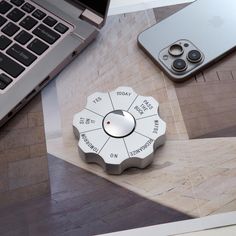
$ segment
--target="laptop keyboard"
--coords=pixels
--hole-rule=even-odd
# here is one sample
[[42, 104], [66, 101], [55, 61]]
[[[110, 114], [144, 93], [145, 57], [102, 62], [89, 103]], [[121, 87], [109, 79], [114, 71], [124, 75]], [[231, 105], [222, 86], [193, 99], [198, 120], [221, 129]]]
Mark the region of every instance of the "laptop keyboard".
[[0, 91], [4, 91], [19, 77], [35, 62], [45, 54], [65, 33], [69, 31], [70, 26], [69, 25], [50, 13], [34, 4], [29, 1], [23, 0], [0, 0]]

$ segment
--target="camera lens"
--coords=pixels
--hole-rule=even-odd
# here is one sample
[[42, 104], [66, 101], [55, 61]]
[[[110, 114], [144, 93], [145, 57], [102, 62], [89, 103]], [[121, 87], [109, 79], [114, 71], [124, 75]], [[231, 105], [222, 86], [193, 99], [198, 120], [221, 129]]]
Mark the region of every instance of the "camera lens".
[[184, 51], [181, 45], [177, 44], [172, 44], [174, 45], [170, 46], [169, 50], [169, 54], [175, 57], [181, 56], [182, 55]]
[[201, 61], [202, 60], [202, 56], [200, 52], [196, 50], [191, 50], [188, 54], [187, 58], [190, 62], [195, 63], [197, 63]]
[[177, 59], [173, 62], [172, 66], [173, 70], [175, 70], [177, 72], [182, 72], [186, 70], [187, 69], [187, 65], [185, 61], [182, 59]]

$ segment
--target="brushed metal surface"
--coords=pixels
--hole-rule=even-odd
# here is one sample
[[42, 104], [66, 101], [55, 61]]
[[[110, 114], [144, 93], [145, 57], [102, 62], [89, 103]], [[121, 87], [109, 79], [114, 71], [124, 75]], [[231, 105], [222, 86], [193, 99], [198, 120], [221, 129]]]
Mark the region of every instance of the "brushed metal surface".
[[106, 93], [94, 93], [88, 97], [86, 108], [80, 112], [74, 115], [73, 122], [74, 135], [79, 139], [78, 145], [80, 157], [87, 162], [96, 163], [103, 167], [105, 171], [111, 174], [121, 174], [126, 168], [133, 167], [144, 168], [150, 164], [155, 156], [153, 154], [156, 149], [165, 142], [166, 123], [158, 116], [158, 103], [154, 98], [150, 97], [139, 96], [129, 87], [120, 87], [113, 91]]

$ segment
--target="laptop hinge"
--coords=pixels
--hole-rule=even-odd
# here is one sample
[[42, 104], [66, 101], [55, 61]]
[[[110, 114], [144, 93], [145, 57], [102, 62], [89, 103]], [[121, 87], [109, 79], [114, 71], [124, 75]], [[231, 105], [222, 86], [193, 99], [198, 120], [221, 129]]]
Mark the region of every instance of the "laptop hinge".
[[80, 18], [87, 21], [92, 24], [99, 28], [101, 28], [103, 26], [104, 20], [103, 18], [97, 15], [93, 12], [87, 9], [85, 9], [81, 15]]

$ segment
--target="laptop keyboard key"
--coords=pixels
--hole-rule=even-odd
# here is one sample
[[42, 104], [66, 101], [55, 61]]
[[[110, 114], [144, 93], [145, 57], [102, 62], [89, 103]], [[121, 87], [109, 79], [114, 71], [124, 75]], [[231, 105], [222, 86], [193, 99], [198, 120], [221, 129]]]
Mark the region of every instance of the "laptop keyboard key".
[[12, 42], [12, 40], [11, 40], [5, 36], [3, 35], [1, 35], [0, 38], [0, 50], [5, 50]]
[[20, 10], [16, 8], [14, 9], [10, 12], [8, 13], [7, 17], [12, 20], [12, 21], [17, 22], [26, 14]]
[[3, 82], [0, 80], [0, 89], [3, 90], [8, 86]]
[[27, 32], [23, 30], [14, 38], [14, 39], [21, 44], [24, 45], [28, 42], [33, 38], [33, 36]]
[[52, 44], [56, 42], [60, 37], [60, 35], [52, 30], [46, 26], [42, 24], [40, 24], [35, 30], [34, 28], [33, 34], [34, 34], [46, 42], [50, 44]]
[[1, 69], [14, 78], [18, 77], [21, 73], [25, 70], [23, 66], [20, 65], [11, 59], [7, 56], [0, 52], [0, 69]]
[[24, 2], [24, 0], [11, 0], [10, 2], [17, 6], [21, 6]]
[[2, 90], [6, 88], [13, 80], [6, 75], [2, 73], [1, 75], [0, 73], [0, 89]]
[[4, 22], [8, 21], [3, 17], [0, 15], [0, 27], [6, 23]]
[[29, 16], [25, 17], [20, 23], [20, 27], [21, 26], [27, 30], [30, 30], [39, 22], [37, 21], [33, 18]]
[[0, 80], [0, 89], [3, 90], [8, 86], [3, 82]]
[[1, 1], [0, 4], [0, 14], [4, 14], [8, 12], [12, 7], [12, 5], [5, 1]]
[[1, 31], [10, 37], [14, 35], [20, 28], [21, 27], [19, 27], [13, 23], [11, 22], [10, 22], [2, 29], [3, 30]]
[[35, 39], [26, 47], [38, 55], [41, 55], [50, 47], [38, 39]]
[[41, 20], [46, 16], [46, 13], [42, 12], [42, 11], [38, 9], [32, 14], [36, 19]]
[[0, 80], [6, 84], [9, 85], [13, 80], [6, 75], [2, 73], [1, 75], [0, 73]]
[[45, 24], [51, 27], [55, 25], [57, 23], [57, 19], [56, 21], [53, 17], [50, 16], [47, 16], [43, 21]]
[[30, 13], [33, 11], [34, 11], [35, 7], [29, 3], [25, 3], [22, 7], [22, 8], [25, 12]]
[[28, 66], [32, 64], [37, 58], [37, 57], [25, 49], [20, 46], [16, 44], [13, 45], [7, 50], [7, 54], [11, 56], [15, 59], [20, 62], [26, 66]]
[[66, 32], [67, 32], [67, 31], [69, 28], [63, 24], [62, 23], [58, 23], [55, 27], [54, 29], [60, 33], [63, 34]]

